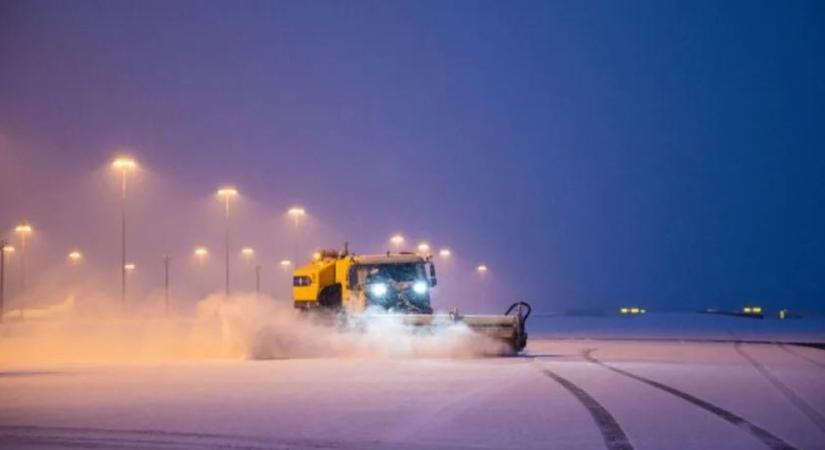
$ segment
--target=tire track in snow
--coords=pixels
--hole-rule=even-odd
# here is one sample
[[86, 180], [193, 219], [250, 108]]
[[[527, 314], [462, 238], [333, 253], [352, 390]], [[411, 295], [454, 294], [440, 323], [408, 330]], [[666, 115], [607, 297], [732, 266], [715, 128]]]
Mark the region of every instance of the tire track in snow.
[[378, 440], [360, 441], [342, 441], [299, 439], [285, 440], [270, 436], [250, 436], [226, 434], [153, 430], [117, 429], [82, 427], [75, 427], [15, 425], [0, 425], [0, 448], [32, 448], [81, 449], [166, 450], [175, 449], [198, 450], [283, 450], [302, 449], [325, 450], [383, 450], [387, 449], [408, 450], [457, 450], [465, 447], [449, 445], [408, 443], [396, 444]]
[[593, 397], [580, 387], [547, 368], [539, 366], [535, 364], [543, 374], [557, 382], [569, 392], [585, 407], [592, 417], [598, 428], [602, 436], [608, 450], [635, 450], [629, 439], [612, 414]]
[[[265, 439], [254, 439], [231, 435], [164, 431], [156, 430], [124, 430], [82, 427], [54, 427], [1, 425], [0, 430], [0, 448], [7, 444], [11, 448], [34, 446], [34, 447], [75, 448], [136, 449], [154, 449], [183, 448], [195, 450], [218, 450], [222, 449], [243, 450], [286, 450], [294, 447], [295, 442], [281, 443], [267, 443]], [[332, 449], [332, 447], [301, 442], [307, 448]]]
[[661, 390], [690, 403], [713, 414], [722, 419], [748, 432], [772, 450], [797, 450], [797, 448], [778, 437], [738, 415], [714, 404], [682, 391], [664, 384], [607, 364], [593, 357], [592, 353], [596, 349], [587, 349], [582, 352], [583, 357], [590, 362], [598, 365], [614, 372], [636, 380]]
[[786, 352], [806, 361], [812, 364], [820, 367], [825, 369], [825, 363], [822, 362], [797, 352], [790, 347], [783, 343], [778, 343], [778, 346]]
[[734, 345], [736, 351], [784, 396], [788, 401], [808, 418], [821, 431], [825, 433], [825, 417], [800, 397], [789, 387], [772, 374], [765, 366], [744, 350], [741, 342], [736, 342]]

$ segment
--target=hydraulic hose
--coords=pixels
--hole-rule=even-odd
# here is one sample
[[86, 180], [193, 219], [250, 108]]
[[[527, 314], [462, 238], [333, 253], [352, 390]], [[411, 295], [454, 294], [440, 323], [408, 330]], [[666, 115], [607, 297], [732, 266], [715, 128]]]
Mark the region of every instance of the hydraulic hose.
[[[514, 338], [513, 346], [513, 350], [517, 353], [524, 349], [526, 346], [528, 336], [525, 327], [526, 321], [532, 311], [531, 305], [523, 301], [519, 301], [514, 303], [506, 310], [505, 315], [510, 315], [515, 309], [518, 320], [518, 324]], [[526, 308], [526, 313], [524, 312]]]

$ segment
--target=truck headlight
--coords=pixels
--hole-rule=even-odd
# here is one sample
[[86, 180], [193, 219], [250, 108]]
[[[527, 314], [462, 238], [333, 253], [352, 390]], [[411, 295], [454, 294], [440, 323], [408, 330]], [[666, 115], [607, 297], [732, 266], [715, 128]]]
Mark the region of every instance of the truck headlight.
[[377, 283], [370, 285], [369, 290], [370, 294], [375, 297], [384, 297], [387, 292], [387, 285], [384, 283]]
[[416, 294], [421, 295], [425, 294], [427, 292], [428, 288], [427, 282], [423, 281], [416, 281], [413, 285], [413, 290]]

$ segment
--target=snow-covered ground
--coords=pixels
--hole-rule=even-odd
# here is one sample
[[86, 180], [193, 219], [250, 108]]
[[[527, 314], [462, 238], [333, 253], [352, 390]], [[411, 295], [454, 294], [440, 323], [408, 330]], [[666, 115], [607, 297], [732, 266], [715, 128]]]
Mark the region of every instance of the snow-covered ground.
[[428, 336], [413, 335], [398, 323], [379, 321], [354, 333], [312, 323], [269, 300], [257, 298], [205, 299], [195, 317], [96, 317], [68, 308], [62, 316], [0, 324], [0, 448], [29, 449], [80, 448], [204, 449], [221, 448], [264, 449], [276, 448], [401, 449], [446, 448], [677, 449], [825, 448], [825, 350], [797, 345], [792, 342], [825, 342], [825, 328], [820, 320], [758, 320], [697, 314], [651, 314], [635, 318], [535, 316], [527, 323], [531, 336], [526, 352], [518, 357], [482, 357], [493, 348], [464, 327], [447, 325]]
[[532, 339], [525, 356], [489, 358], [324, 357], [263, 360], [207, 360], [128, 363], [5, 363], [0, 370], [0, 448], [346, 448], [455, 448], [694, 449], [825, 448], [825, 350], [790, 345], [693, 342]]

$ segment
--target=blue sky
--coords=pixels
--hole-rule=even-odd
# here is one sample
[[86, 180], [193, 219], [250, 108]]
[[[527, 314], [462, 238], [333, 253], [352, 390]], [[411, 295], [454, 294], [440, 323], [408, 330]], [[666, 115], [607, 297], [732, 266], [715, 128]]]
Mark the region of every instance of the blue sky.
[[825, 101], [825, 9], [821, 2], [355, 2], [8, 2], [0, 6], [0, 132], [3, 139], [2, 226], [10, 226], [20, 217], [31, 217], [56, 237], [82, 229], [69, 217], [76, 208], [42, 206], [72, 201], [48, 186], [99, 170], [120, 146], [129, 146], [150, 170], [184, 196], [208, 195], [219, 182], [234, 182], [261, 208], [277, 214], [294, 201], [304, 204], [331, 235], [348, 238], [356, 248], [380, 245], [394, 230], [449, 245], [469, 263], [488, 262], [495, 276], [495, 297], [528, 299], [548, 309], [612, 307], [631, 302], [662, 308], [733, 307], [752, 300], [775, 307], [821, 308], [825, 297], [825, 211], [823, 105]]

